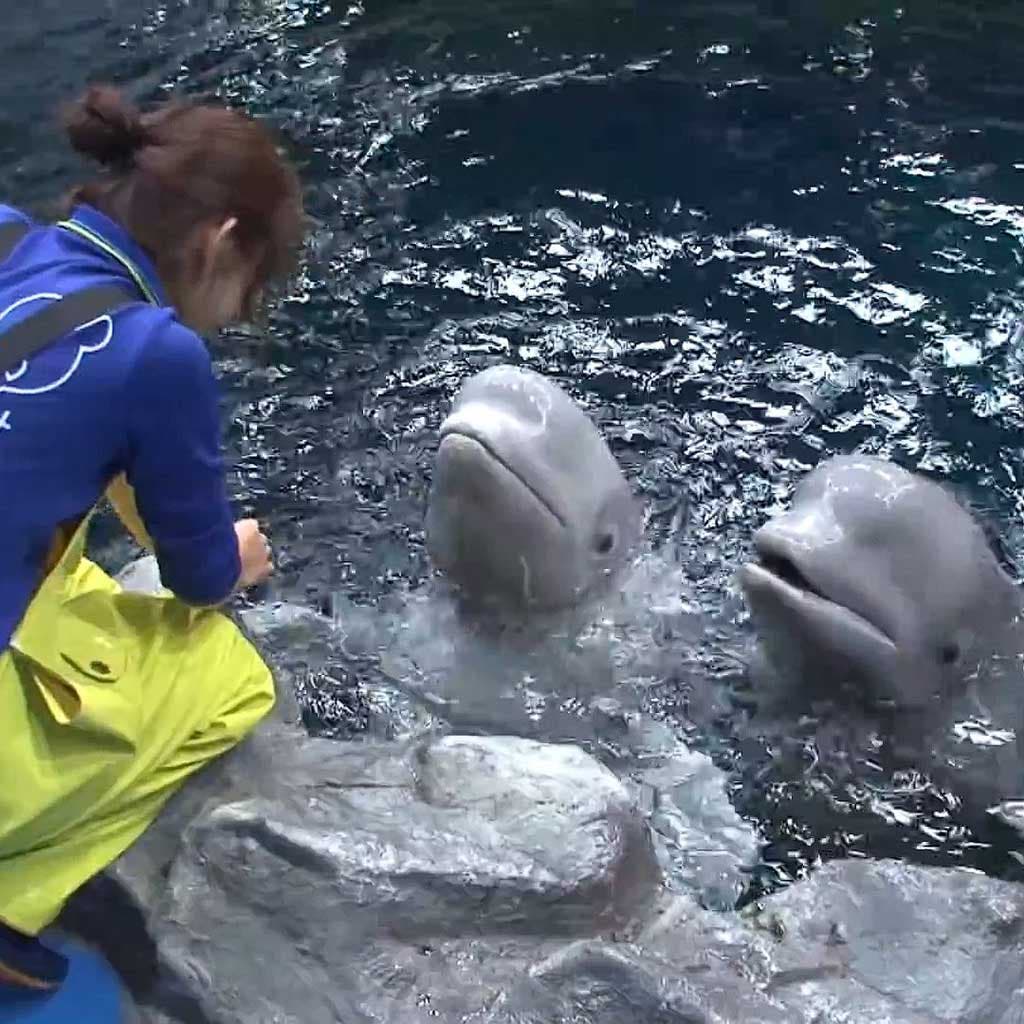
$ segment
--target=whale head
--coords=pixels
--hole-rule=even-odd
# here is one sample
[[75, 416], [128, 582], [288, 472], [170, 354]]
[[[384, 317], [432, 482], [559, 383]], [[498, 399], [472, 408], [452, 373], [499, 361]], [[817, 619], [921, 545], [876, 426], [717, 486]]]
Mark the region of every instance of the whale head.
[[862, 456], [842, 456], [827, 460], [805, 477], [797, 487], [789, 509], [760, 528], [752, 538], [757, 557], [740, 571], [740, 584], [766, 658], [786, 678], [824, 693], [848, 689], [869, 704], [920, 708], [959, 693], [984, 659], [1000, 651], [1021, 607], [1016, 588], [998, 562], [979, 523], [943, 486], [882, 459]]
[[641, 510], [605, 440], [585, 412], [557, 385], [538, 372], [501, 364], [474, 375], [461, 387], [441, 428], [426, 519], [427, 546], [434, 564], [471, 603], [524, 612], [575, 609], [606, 588], [626, 563], [641, 534]]

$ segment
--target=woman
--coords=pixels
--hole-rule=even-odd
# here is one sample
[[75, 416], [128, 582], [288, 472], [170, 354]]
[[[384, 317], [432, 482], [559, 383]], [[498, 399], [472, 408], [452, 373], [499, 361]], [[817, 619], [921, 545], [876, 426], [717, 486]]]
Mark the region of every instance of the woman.
[[[67, 964], [38, 938], [74, 891], [107, 866], [141, 835], [186, 778], [240, 742], [274, 705], [270, 670], [218, 606], [271, 573], [269, 546], [254, 520], [233, 521], [219, 449], [218, 400], [209, 356], [200, 336], [252, 315], [266, 286], [290, 268], [303, 231], [299, 182], [264, 128], [244, 115], [214, 106], [166, 105], [144, 116], [111, 87], [92, 87], [70, 110], [65, 125], [74, 149], [105, 167], [107, 173], [72, 192], [67, 219], [55, 225], [36, 224], [15, 208], [0, 208], [0, 311], [0, 366], [16, 325], [58, 304], [67, 308], [101, 285], [110, 305], [48, 339], [35, 339], [32, 355], [0, 373], [0, 849], [0, 980], [42, 989], [60, 986]], [[156, 597], [125, 593], [83, 554], [87, 523], [105, 494], [136, 538], [156, 554], [166, 592]]]

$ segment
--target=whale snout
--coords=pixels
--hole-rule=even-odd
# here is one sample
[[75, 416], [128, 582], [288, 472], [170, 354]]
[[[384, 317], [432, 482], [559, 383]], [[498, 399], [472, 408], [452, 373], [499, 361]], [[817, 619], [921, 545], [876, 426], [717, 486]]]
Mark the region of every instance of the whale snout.
[[892, 679], [900, 673], [900, 649], [890, 623], [862, 588], [859, 567], [850, 565], [850, 539], [827, 500], [802, 504], [774, 518], [756, 531], [753, 538], [754, 560], [741, 567], [738, 581], [764, 647], [774, 664], [791, 680], [799, 680], [814, 689], [828, 690], [835, 685], [853, 684], [866, 697], [888, 699]]
[[[433, 563], [466, 593], [480, 599], [499, 598], [516, 607], [554, 607], [571, 605], [576, 598], [578, 567], [570, 557], [571, 543], [563, 517], [551, 498], [522, 475], [484, 441], [452, 429], [442, 439], [437, 453], [427, 527]], [[556, 562], [551, 558], [554, 551], [564, 553]], [[557, 563], [562, 571], [554, 572]]]
[[520, 489], [532, 498], [540, 509], [564, 528], [568, 517], [556, 483], [536, 458], [530, 458], [519, 423], [509, 417], [498, 414], [489, 416], [483, 408], [477, 408], [450, 415], [441, 426], [437, 461], [438, 471], [447, 474], [452, 487], [481, 502], [500, 499], [504, 488]]
[[792, 561], [776, 556], [745, 564], [739, 571], [739, 582], [763, 646], [778, 669], [791, 681], [802, 681], [817, 689], [826, 690], [836, 683], [861, 683], [876, 696], [885, 697], [886, 681], [898, 672], [899, 651], [892, 639], [858, 613], [828, 598], [807, 581]]

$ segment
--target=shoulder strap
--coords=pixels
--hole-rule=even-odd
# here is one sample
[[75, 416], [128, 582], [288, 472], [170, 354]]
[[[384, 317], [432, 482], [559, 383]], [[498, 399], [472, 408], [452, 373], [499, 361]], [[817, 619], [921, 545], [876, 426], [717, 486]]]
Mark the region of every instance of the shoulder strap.
[[[24, 319], [6, 331], [0, 321], [0, 375], [15, 367], [47, 346], [65, 336], [78, 327], [124, 306], [141, 300], [126, 283], [91, 287], [65, 296]], [[17, 220], [0, 223], [0, 263], [7, 259], [19, 242], [30, 229], [30, 224]]]
[[127, 284], [97, 286], [72, 293], [54, 302], [5, 331], [0, 321], [0, 376], [52, 343], [67, 335], [76, 328], [124, 306], [142, 301]]

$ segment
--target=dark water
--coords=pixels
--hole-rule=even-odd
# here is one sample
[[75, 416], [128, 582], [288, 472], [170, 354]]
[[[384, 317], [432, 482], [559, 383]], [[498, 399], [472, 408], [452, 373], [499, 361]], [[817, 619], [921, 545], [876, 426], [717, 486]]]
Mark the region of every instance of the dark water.
[[[421, 529], [434, 431], [461, 378], [498, 359], [553, 373], [596, 417], [635, 486], [652, 505], [651, 538], [676, 544], [696, 598], [716, 625], [700, 658], [705, 675], [663, 679], [651, 703], [735, 771], [737, 804], [774, 839], [768, 859], [858, 853], [973, 865], [1005, 876], [1016, 868], [1008, 835], [958, 821], [956, 799], [905, 774], [877, 790], [844, 782], [743, 733], [738, 710], [712, 720], [688, 720], [688, 699], [735, 671], [716, 654], [718, 639], [746, 630], [732, 578], [755, 526], [784, 503], [795, 480], [830, 452], [873, 451], [952, 480], [1017, 549], [1022, 516], [1024, 351], [1009, 342], [1010, 325], [1021, 312], [1024, 9], [1019, 3], [798, 1], [728, 4], [599, 0], [398, 3], [208, 2], [146, 4], [121, 0], [47, 0], [10, 9], [1, 43], [0, 161], [5, 194], [33, 205], [60, 191], [74, 170], [49, 122], [55, 104], [89, 78], [112, 77], [149, 99], [174, 88], [220, 92], [277, 122], [301, 163], [314, 224], [305, 270], [271, 320], [268, 339], [238, 333], [217, 343], [240, 506], [268, 522], [280, 563], [275, 594], [320, 607], [336, 592], [365, 605], [427, 576]], [[345, 703], [358, 723], [359, 679], [348, 678]]]

